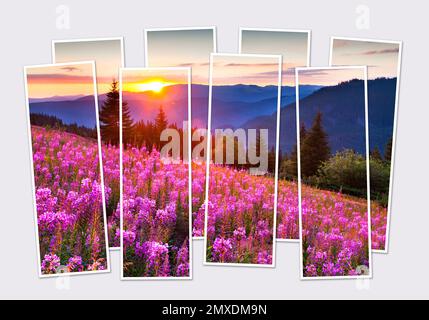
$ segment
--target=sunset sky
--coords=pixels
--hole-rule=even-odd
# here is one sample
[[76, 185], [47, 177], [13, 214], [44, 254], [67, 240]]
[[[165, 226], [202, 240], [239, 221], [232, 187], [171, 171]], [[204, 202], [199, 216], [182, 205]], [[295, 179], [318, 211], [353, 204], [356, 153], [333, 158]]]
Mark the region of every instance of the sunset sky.
[[116, 38], [118, 39], [106, 40], [54, 42], [55, 63], [84, 61], [95, 60], [96, 64], [97, 84], [98, 94], [102, 94], [108, 92], [110, 88], [112, 80], [114, 79], [118, 80], [119, 74], [119, 68], [122, 67], [122, 55], [121, 38]]
[[83, 95], [94, 95], [93, 75], [92, 64], [90, 63], [85, 63], [83, 64], [74, 64], [55, 66], [31, 67], [27, 68], [27, 76], [28, 92], [29, 98], [44, 98], [56, 96]]
[[364, 68], [342, 69], [333, 69], [320, 67], [322, 68], [298, 70], [298, 85], [315, 85], [328, 86], [337, 85], [338, 83], [355, 79], [364, 79], [365, 75], [363, 69]]
[[332, 56], [332, 65], [368, 65], [368, 78], [373, 79], [381, 77], [386, 77], [390, 78], [397, 77], [397, 72], [399, 52], [399, 43], [390, 43], [370, 41], [353, 40], [333, 39]]
[[[131, 108], [135, 108], [138, 104], [133, 100], [135, 97], [134, 93], [148, 93], [143, 98], [141, 105], [143, 106], [138, 113], [131, 112], [134, 121], [145, 120], [153, 120], [157, 113], [160, 105], [162, 105], [169, 119], [180, 117], [187, 119], [188, 114], [170, 115], [174, 110], [170, 110], [171, 103], [176, 103], [176, 99], [181, 102], [183, 100], [179, 98], [183, 95], [187, 98], [187, 91], [166, 90], [167, 87], [179, 84], [188, 84], [188, 69], [184, 68], [178, 69], [144, 69], [146, 68], [134, 69], [122, 69], [122, 95], [123, 101], [134, 101], [128, 105]], [[183, 103], [187, 104], [187, 99], [185, 98]]]
[[294, 86], [294, 67], [307, 67], [308, 47], [308, 42], [309, 32], [303, 32], [281, 31], [257, 30], [249, 30], [243, 29], [241, 32], [241, 53], [266, 54], [281, 54], [283, 58], [283, 85]]
[[144, 69], [146, 68], [134, 69], [123, 69], [122, 74], [122, 85], [123, 91], [134, 92], [155, 91], [160, 93], [163, 87], [179, 84], [187, 84], [188, 81], [186, 69], [168, 70], [170, 69]]
[[214, 29], [208, 29], [180, 30], [148, 30], [146, 34], [147, 46], [146, 50], [147, 66], [152, 67], [192, 67], [192, 83], [203, 84], [208, 85], [209, 69], [209, 61], [210, 55], [214, 50]]
[[213, 57], [213, 85], [232, 85], [241, 84], [265, 86], [268, 85], [278, 85], [278, 74], [280, 66], [280, 62], [278, 58], [274, 57], [264, 57], [229, 55], [215, 55]]

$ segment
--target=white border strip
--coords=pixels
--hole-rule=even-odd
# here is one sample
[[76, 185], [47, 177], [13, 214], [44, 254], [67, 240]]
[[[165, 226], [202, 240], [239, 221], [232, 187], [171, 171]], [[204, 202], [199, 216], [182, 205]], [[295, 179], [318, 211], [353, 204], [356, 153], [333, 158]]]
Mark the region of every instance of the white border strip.
[[270, 264], [229, 263], [207, 262], [207, 237], [208, 215], [209, 186], [211, 151], [211, 125], [212, 103], [213, 71], [213, 57], [218, 56], [224, 56], [242, 58], [240, 57], [269, 58], [278, 59], [278, 91], [277, 106], [276, 129], [276, 155], [278, 154], [279, 148], [279, 134], [280, 112], [280, 106], [282, 82], [282, 56], [280, 55], [243, 54], [229, 53], [212, 53], [210, 57], [210, 67], [209, 90], [209, 101], [208, 124], [208, 137], [209, 135], [207, 150], [206, 166], [205, 209], [204, 245], [204, 265], [213, 266], [229, 266], [265, 268], [274, 268], [276, 259], [276, 250], [277, 210], [278, 168], [278, 157], [276, 156], [275, 166], [274, 187], [273, 233], [273, 242], [272, 263]]
[[344, 66], [342, 67], [319, 67], [295, 68], [296, 85], [296, 109], [297, 123], [300, 123], [299, 112], [299, 71], [312, 70], [332, 70], [355, 69], [361, 69], [364, 75], [365, 107], [365, 125], [366, 157], [367, 179], [367, 204], [368, 208], [367, 212], [368, 230], [368, 241], [369, 273], [368, 275], [354, 276], [326, 276], [304, 277], [303, 272], [303, 261], [302, 238], [302, 195], [301, 172], [300, 140], [300, 125], [297, 126], [298, 148], [297, 146], [298, 166], [299, 216], [300, 248], [300, 280], [309, 281], [313, 280], [340, 279], [368, 279], [372, 278], [372, 265], [371, 232], [371, 218], [370, 195], [370, 189], [369, 184], [370, 180], [369, 169], [369, 147], [368, 124], [368, 102], [367, 79], [367, 66]]
[[[119, 85], [120, 93], [119, 97], [120, 101], [120, 175], [120, 224], [120, 279], [123, 281], [141, 281], [164, 280], [192, 280], [193, 276], [193, 263], [192, 240], [192, 200], [191, 193], [192, 183], [191, 179], [192, 175], [192, 161], [190, 161], [191, 155], [191, 121], [189, 121], [191, 118], [191, 69], [188, 67], [155, 67], [153, 68], [146, 67], [142, 68], [120, 68]], [[123, 201], [123, 152], [122, 113], [122, 94], [123, 72], [130, 71], [158, 71], [174, 71], [174, 70], [187, 72], [188, 90], [188, 170], [188, 194], [189, 192], [188, 201], [188, 229], [189, 237], [188, 235], [189, 259], [189, 277], [125, 277], [123, 271]]]
[[332, 36], [330, 40], [331, 45], [330, 46], [329, 65], [332, 66], [333, 44], [334, 40], [346, 40], [350, 41], [371, 42], [378, 43], [395, 44], [399, 45], [398, 59], [397, 64], [397, 71], [396, 90], [395, 99], [394, 118], [392, 138], [391, 164], [389, 182], [389, 194], [388, 205], [387, 220], [385, 246], [385, 250], [379, 249], [375, 249], [371, 252], [378, 253], [388, 254], [389, 245], [390, 231], [391, 214], [393, 198], [393, 192], [394, 170], [396, 150], [397, 123], [398, 115], [399, 98], [400, 86], [400, 80], [402, 60], [402, 53], [403, 41], [380, 40], [361, 38], [340, 37], [336, 37]]
[[[95, 61], [81, 61], [79, 62], [52, 64], [25, 66], [24, 69], [24, 78], [27, 115], [27, 125], [30, 150], [31, 177], [32, 181], [34, 221], [38, 259], [38, 266], [37, 266], [39, 278], [46, 278], [70, 276], [89, 274], [107, 273], [110, 272], [110, 256], [108, 244], [106, 211], [105, 204], [104, 181], [101, 152], [101, 143], [98, 114], [98, 100], [96, 80]], [[75, 272], [71, 272], [55, 274], [42, 274], [41, 269], [41, 264], [42, 258], [40, 254], [40, 247], [38, 227], [37, 212], [36, 195], [35, 197], [36, 190], [34, 176], [33, 149], [32, 144], [31, 126], [30, 117], [30, 105], [28, 93], [28, 84], [27, 71], [28, 69], [64, 66], [81, 65], [83, 64], [91, 64], [92, 68], [92, 72], [94, 92], [94, 96], [96, 115], [97, 137], [98, 144], [100, 173], [100, 179], [102, 195], [102, 205], [104, 225], [106, 258], [107, 266], [105, 270]]]

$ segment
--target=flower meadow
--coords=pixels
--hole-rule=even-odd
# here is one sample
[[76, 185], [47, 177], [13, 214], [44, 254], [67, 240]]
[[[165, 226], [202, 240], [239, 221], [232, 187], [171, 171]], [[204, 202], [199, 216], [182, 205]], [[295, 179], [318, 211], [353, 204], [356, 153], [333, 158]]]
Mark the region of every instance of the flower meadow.
[[[298, 191], [298, 187], [297, 183], [284, 180], [279, 180], [278, 186], [278, 190], [277, 233], [276, 235], [277, 239], [299, 239], [299, 214]], [[387, 208], [380, 205], [376, 202], [372, 200], [371, 205], [371, 223], [372, 235], [371, 233], [372, 250], [377, 250], [385, 248], [387, 218]], [[335, 193], [331, 193], [334, 198], [352, 206], [359, 202], [359, 206], [366, 205], [366, 200], [356, 199], [351, 200], [346, 196], [339, 195]], [[313, 193], [324, 192], [316, 189], [312, 192], [306, 192], [302, 195], [304, 199], [307, 197], [312, 197]], [[322, 211], [321, 214], [328, 215], [329, 211]], [[305, 191], [312, 188], [308, 186], [305, 186]]]
[[320, 190], [302, 185], [302, 238], [303, 272], [304, 277], [336, 276], [353, 276], [365, 274], [369, 271], [369, 254], [367, 200], [348, 196], [342, 194], [329, 191]]
[[248, 264], [271, 265], [273, 257], [274, 194], [274, 179], [269, 177], [255, 176], [250, 175], [247, 171], [211, 164], [210, 169], [207, 230], [207, 236], [206, 261], [216, 263], [239, 263]]
[[109, 247], [119, 247], [120, 243], [119, 239], [116, 235], [120, 229], [120, 166], [119, 161], [120, 157], [119, 152], [120, 149], [116, 146], [113, 146], [109, 144], [102, 144], [102, 156], [103, 174], [105, 186], [105, 200], [106, 204], [107, 226]]
[[[190, 247], [189, 202], [189, 165], [185, 163], [167, 163], [163, 162], [158, 151], [154, 148], [150, 151], [144, 146], [140, 148], [130, 147], [124, 150], [123, 156], [123, 277], [190, 277]], [[121, 236], [118, 231], [115, 237]]]
[[205, 163], [198, 162], [193, 162], [192, 165], [192, 229], [192, 233], [193, 237], [203, 237], [204, 233], [205, 215], [205, 183], [206, 167]]
[[[273, 191], [274, 185], [272, 178], [250, 175], [246, 172], [221, 166], [210, 165], [210, 187], [209, 191], [206, 262], [266, 264], [272, 264]], [[303, 221], [303, 249], [304, 277], [357, 275], [369, 268], [367, 200], [329, 191], [322, 190], [303, 185], [302, 189]], [[294, 182], [280, 180], [278, 197], [277, 238], [284, 239], [299, 239], [299, 211], [296, 191], [298, 185]], [[387, 209], [373, 202], [372, 207], [372, 245], [374, 249], [384, 244]], [[201, 214], [204, 218], [204, 205], [193, 222], [197, 227]]]
[[[32, 126], [33, 156], [37, 212], [42, 274], [103, 270], [107, 268], [98, 160], [97, 144], [95, 140], [59, 131]], [[164, 164], [156, 150], [149, 151], [143, 148], [127, 148], [124, 152], [124, 276], [129, 277], [189, 277], [190, 271], [188, 209], [188, 164]], [[274, 185], [272, 178], [250, 175], [246, 172], [220, 166], [211, 166], [207, 248], [207, 262], [272, 264], [273, 199]], [[303, 272], [305, 277], [324, 276], [355, 275], [368, 265], [366, 200], [317, 189], [303, 185]], [[118, 203], [119, 195], [119, 148], [103, 144], [103, 165], [105, 180], [106, 207], [115, 202], [107, 221], [110, 245], [120, 246], [120, 212]], [[297, 188], [297, 183], [279, 179], [277, 230], [277, 239], [299, 239]], [[204, 196], [205, 164], [193, 163], [192, 171], [193, 236], [202, 236], [204, 228]], [[373, 201], [371, 211], [372, 249], [384, 248], [387, 220], [387, 210]]]
[[99, 166], [98, 145], [96, 140], [56, 130], [32, 126], [31, 128], [35, 190], [39, 243], [41, 259], [41, 273], [45, 275], [61, 273], [104, 270], [108, 268], [102, 201], [102, 190]]
[[278, 185], [278, 193], [277, 216], [277, 231], [276, 235], [277, 239], [299, 239], [299, 213], [298, 190], [298, 185], [296, 182], [292, 182], [284, 180], [279, 180]]

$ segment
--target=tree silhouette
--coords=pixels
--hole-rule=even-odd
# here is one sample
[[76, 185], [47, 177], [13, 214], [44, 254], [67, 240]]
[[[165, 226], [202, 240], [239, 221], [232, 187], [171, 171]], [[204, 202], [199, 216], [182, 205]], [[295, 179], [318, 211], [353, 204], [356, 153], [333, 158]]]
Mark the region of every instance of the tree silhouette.
[[313, 124], [310, 130], [305, 134], [305, 138], [301, 142], [301, 173], [303, 177], [307, 177], [312, 176], [316, 174], [319, 167], [323, 162], [329, 159], [330, 153], [330, 149], [328, 141], [328, 137], [322, 126], [322, 113], [318, 112], [314, 119]]
[[126, 101], [122, 101], [122, 133], [123, 143], [124, 145], [132, 143], [133, 134], [134, 132], [134, 124], [130, 114], [130, 110], [129, 109], [128, 104]]
[[[298, 164], [297, 149], [297, 145], [295, 144], [291, 152], [290, 161], [291, 159], [291, 169], [293, 170], [290, 174], [295, 177], [299, 176], [298, 175]], [[300, 126], [300, 130], [299, 132], [300, 138], [300, 140], [301, 146], [307, 135], [307, 131], [305, 127], [305, 124], [302, 122]]]
[[382, 160], [382, 156], [378, 148], [379, 147], [375, 147], [370, 154], [371, 159], [376, 160], [382, 161], [380, 160]]
[[118, 145], [119, 139], [119, 99], [118, 82], [115, 80], [113, 80], [110, 90], [107, 94], [107, 97], [103, 104], [99, 114], [101, 135], [103, 141], [109, 144]]
[[[261, 158], [260, 161], [263, 161], [262, 157], [264, 156], [263, 152], [264, 150], [268, 157], [269, 157], [269, 148], [267, 139], [262, 136], [261, 135], [261, 131], [257, 130], [254, 144], [251, 145], [247, 155], [249, 158], [249, 154], [252, 153], [254, 157], [255, 156]], [[260, 164], [261, 163], [252, 164], [250, 163], [250, 159], [247, 160], [247, 161], [250, 167], [259, 166]], [[269, 158], [265, 160], [269, 162]]]
[[155, 120], [155, 126], [159, 133], [160, 134], [163, 130], [167, 128], [168, 124], [167, 116], [166, 115], [163, 109], [163, 106], [161, 105], [160, 104], [159, 111]]
[[384, 159], [389, 162], [391, 161], [392, 149], [392, 137], [390, 137], [385, 147], [384, 155]]
[[153, 142], [159, 150], [167, 143], [165, 142], [161, 142], [160, 138], [163, 131], [164, 130], [168, 127], [168, 121], [162, 105], [160, 105], [158, 113], [155, 119], [154, 125], [155, 133], [155, 138]]
[[[100, 121], [100, 127], [102, 140], [108, 144], [117, 145], [119, 144], [119, 97], [118, 82], [115, 80], [113, 80], [110, 90], [107, 94], [106, 100], [104, 101], [99, 115]], [[123, 122], [123, 133], [124, 137], [128, 138], [133, 126], [133, 122], [130, 115], [128, 107], [127, 102], [123, 102], [123, 108], [122, 112]], [[125, 142], [129, 140], [124, 139]]]

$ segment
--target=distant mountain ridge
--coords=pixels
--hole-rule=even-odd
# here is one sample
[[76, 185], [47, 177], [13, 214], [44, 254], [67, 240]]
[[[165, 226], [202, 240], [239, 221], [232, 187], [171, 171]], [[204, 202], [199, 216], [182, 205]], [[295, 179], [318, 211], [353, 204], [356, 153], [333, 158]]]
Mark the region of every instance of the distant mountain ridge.
[[[85, 95], [69, 95], [67, 96], [54, 96], [50, 97], [34, 98], [30, 98], [29, 101], [31, 103], [50, 102], [70, 101], [85, 97]], [[94, 97], [92, 96], [91, 96], [89, 97]]]
[[[311, 127], [315, 114], [320, 110], [323, 115], [323, 125], [330, 138], [330, 146], [333, 153], [344, 148], [351, 148], [360, 153], [365, 153], [365, 140], [362, 134], [365, 123], [364, 107], [363, 81], [357, 80], [334, 86], [324, 87], [305, 97], [300, 99], [300, 120], [307, 129]], [[382, 153], [392, 135], [393, 129], [396, 88], [396, 78], [391, 79], [382, 78], [368, 81], [368, 114], [370, 151], [377, 147]], [[295, 102], [282, 107], [280, 124], [280, 150], [284, 153], [290, 153], [296, 142], [296, 107]], [[263, 116], [252, 119], [242, 126], [246, 128], [269, 128], [269, 141], [275, 141], [275, 126], [271, 125], [275, 116], [273, 113], [269, 118]], [[362, 112], [356, 113], [359, 108]]]
[[[255, 117], [263, 115], [269, 115], [276, 111], [277, 103], [277, 96], [278, 88], [275, 86], [269, 86], [236, 85], [232, 86], [213, 86], [212, 117], [212, 128], [219, 128], [232, 125], [236, 127]], [[153, 120], [158, 112], [158, 106], [162, 105], [167, 114], [168, 120], [172, 123], [178, 123], [183, 117], [183, 113], [187, 113], [187, 85], [172, 85], [164, 88], [162, 96], [149, 91], [145, 92], [123, 92], [123, 98], [128, 104], [133, 119], [140, 119], [145, 115], [148, 120]], [[191, 86], [192, 98], [192, 127], [207, 127], [208, 111], [208, 101], [209, 87], [205, 85], [197, 85]], [[281, 101], [287, 103], [295, 100], [295, 87], [284, 86], [282, 89], [282, 96]], [[309, 94], [320, 88], [320, 86], [305, 86], [305, 94]]]
[[30, 113], [34, 113], [52, 116], [54, 116], [63, 121], [63, 123], [68, 125], [74, 123], [80, 126], [83, 126], [88, 128], [92, 128], [96, 127], [96, 111], [94, 105], [94, 96], [88, 96], [69, 101], [55, 101], [33, 102], [29, 104]]
[[[347, 145], [360, 152], [365, 152], [365, 141], [354, 141], [353, 136], [364, 124], [364, 117], [354, 113], [356, 104], [362, 104], [361, 86], [354, 82], [328, 87], [314, 86], [300, 86], [301, 102], [301, 119], [307, 128], [311, 126], [315, 109], [323, 112], [323, 124], [329, 134], [332, 153]], [[234, 86], [217, 86], [213, 88], [214, 98], [213, 103], [212, 128], [269, 128], [269, 142], [274, 144], [276, 124], [277, 86], [260, 87], [256, 86], [236, 85]], [[368, 80], [370, 150], [377, 146], [382, 153], [392, 134], [396, 91], [396, 79], [384, 79]], [[151, 92], [124, 92], [124, 99], [128, 104], [133, 119], [141, 119], [144, 115], [147, 120], [154, 120], [162, 103], [170, 123], [178, 123], [187, 111], [187, 85], [174, 85], [163, 88], [163, 100], [158, 94]], [[75, 123], [91, 128], [95, 127], [95, 111], [93, 105], [93, 96], [75, 96], [72, 101], [62, 101], [57, 96], [54, 101], [30, 101], [30, 111], [58, 117], [67, 124]], [[282, 86], [281, 107], [280, 148], [283, 153], [289, 153], [296, 143], [296, 126], [295, 87]], [[193, 127], [207, 127], [208, 85], [192, 85], [192, 113]], [[100, 109], [107, 94], [101, 94], [98, 98]]]

